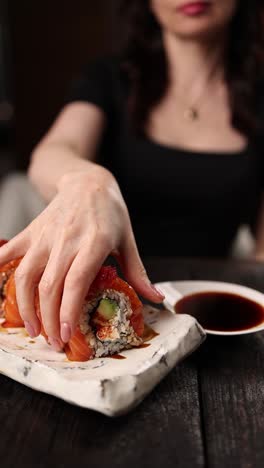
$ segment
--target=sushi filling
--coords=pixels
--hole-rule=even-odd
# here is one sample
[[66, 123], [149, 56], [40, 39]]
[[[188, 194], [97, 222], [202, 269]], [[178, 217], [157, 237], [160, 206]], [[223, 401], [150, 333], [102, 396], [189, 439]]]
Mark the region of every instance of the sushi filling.
[[114, 290], [109, 289], [98, 295], [94, 300], [84, 304], [82, 313], [79, 324], [81, 332], [84, 334], [88, 344], [93, 348], [95, 357], [100, 357], [117, 353], [124, 349], [128, 349], [134, 346], [140, 345], [142, 341], [136, 334], [130, 322], [130, 318], [132, 314], [132, 310], [129, 301], [125, 295]]
[[13, 271], [9, 271], [7, 272], [1, 272], [0, 275], [0, 317], [1, 319], [4, 315], [4, 311], [2, 307], [4, 299], [5, 299], [5, 286], [12, 272]]

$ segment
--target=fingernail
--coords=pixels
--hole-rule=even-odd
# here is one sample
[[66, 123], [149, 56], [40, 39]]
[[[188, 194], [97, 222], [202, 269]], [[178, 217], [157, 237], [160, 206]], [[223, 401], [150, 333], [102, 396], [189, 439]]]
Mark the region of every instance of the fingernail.
[[62, 324], [61, 322], [60, 335], [61, 333], [61, 338], [64, 343], [66, 343], [70, 340], [71, 336], [71, 330], [70, 326], [67, 322], [63, 322]]
[[24, 323], [26, 331], [27, 331], [31, 338], [33, 338], [37, 336], [37, 334], [33, 326], [27, 321], [24, 322]]
[[163, 293], [158, 288], [152, 284], [151, 285], [151, 286], [154, 292], [160, 296], [161, 298], [165, 299], [165, 297]]
[[60, 342], [58, 342], [60, 341], [54, 338], [50, 338], [50, 336], [48, 340], [49, 342], [49, 343], [54, 351], [61, 351], [62, 347]]

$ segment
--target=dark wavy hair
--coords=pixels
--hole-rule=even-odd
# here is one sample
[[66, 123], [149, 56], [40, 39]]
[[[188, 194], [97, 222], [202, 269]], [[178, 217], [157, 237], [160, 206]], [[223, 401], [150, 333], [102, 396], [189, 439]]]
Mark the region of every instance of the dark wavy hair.
[[[246, 136], [251, 138], [264, 129], [263, 123], [258, 115], [258, 108], [260, 92], [264, 93], [264, 33], [263, 0], [238, 0], [238, 7], [231, 24], [228, 46], [225, 55], [225, 73], [226, 81], [229, 91], [229, 98], [232, 115], [232, 125]], [[161, 32], [161, 28], [150, 7], [150, 0], [121, 0], [119, 12], [122, 19], [122, 26], [126, 34], [122, 55], [122, 66], [129, 78], [131, 86], [131, 91], [129, 101], [129, 109], [132, 122], [138, 131], [142, 132], [150, 111], [162, 98], [169, 84], [167, 60]], [[262, 89], [260, 89], [262, 79]]]

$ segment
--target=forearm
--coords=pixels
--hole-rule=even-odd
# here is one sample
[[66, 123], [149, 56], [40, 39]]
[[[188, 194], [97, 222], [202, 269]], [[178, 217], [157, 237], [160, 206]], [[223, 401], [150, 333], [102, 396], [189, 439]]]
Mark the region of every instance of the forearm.
[[83, 172], [91, 170], [95, 165], [94, 163], [81, 157], [75, 149], [66, 143], [59, 143], [51, 142], [41, 144], [34, 150], [28, 172], [30, 180], [44, 198], [45, 200], [50, 201], [55, 196], [60, 179], [66, 174], [74, 172]]
[[33, 184], [45, 199], [49, 202], [54, 197], [57, 192], [58, 183], [64, 175], [76, 172], [85, 173], [86, 170], [90, 172], [99, 167], [93, 162], [96, 158], [97, 150], [103, 131], [105, 124], [105, 118], [103, 113], [94, 106], [87, 103], [72, 103], [64, 108], [57, 118], [49, 131], [35, 149], [32, 155], [28, 173], [30, 179]]

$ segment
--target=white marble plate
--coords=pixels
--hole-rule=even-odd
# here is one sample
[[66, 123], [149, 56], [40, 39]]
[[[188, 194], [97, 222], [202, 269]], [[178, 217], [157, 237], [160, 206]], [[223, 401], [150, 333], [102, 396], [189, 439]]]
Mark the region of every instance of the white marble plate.
[[64, 353], [57, 353], [51, 350], [42, 337], [31, 339], [23, 329], [0, 329], [0, 372], [5, 375], [19, 382], [32, 388], [58, 397], [71, 403], [112, 416], [123, 414], [134, 408], [177, 363], [197, 348], [206, 335], [194, 319], [188, 316], [177, 316], [169, 311], [156, 309], [146, 306], [144, 310], [145, 320], [159, 335], [150, 341], [150, 347], [128, 350], [121, 353], [126, 359], [118, 360], [111, 358], [100, 358], [84, 363], [75, 363], [68, 361]]

